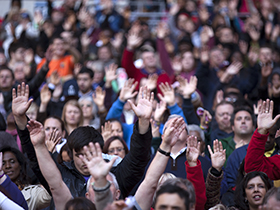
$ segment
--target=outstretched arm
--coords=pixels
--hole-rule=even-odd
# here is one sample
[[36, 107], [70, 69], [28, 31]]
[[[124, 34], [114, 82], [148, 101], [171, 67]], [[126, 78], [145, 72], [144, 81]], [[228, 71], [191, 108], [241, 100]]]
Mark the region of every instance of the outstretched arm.
[[91, 175], [94, 179], [94, 183], [92, 186], [88, 186], [93, 188], [95, 195], [94, 200], [91, 201], [96, 204], [95, 205], [97, 210], [103, 210], [107, 204], [108, 204], [114, 201], [113, 200], [112, 194], [109, 187], [111, 185], [109, 181], [107, 181], [106, 177], [111, 169], [114, 162], [117, 158], [118, 157], [114, 157], [110, 162], [106, 162], [104, 159], [103, 161], [101, 149], [99, 143], [95, 143], [95, 146], [92, 142], [88, 146], [84, 146], [85, 156], [81, 155], [79, 157], [87, 166]]
[[187, 140], [187, 146], [186, 157], [187, 161], [185, 162], [187, 177], [188, 180], [191, 181], [194, 187], [196, 196], [196, 202], [195, 209], [198, 210], [203, 210], [206, 202], [206, 190], [204, 182], [203, 172], [202, 170], [200, 161], [198, 159], [200, 151], [200, 142], [197, 142], [197, 138], [193, 136], [189, 136]]
[[209, 170], [206, 181], [206, 191], [207, 201], [204, 208], [208, 209], [214, 206], [219, 203], [220, 203], [220, 192], [221, 184], [223, 177], [223, 173], [222, 168], [226, 160], [226, 151], [227, 150], [223, 149], [222, 143], [217, 140], [214, 140], [213, 145], [213, 152], [210, 146], [209, 144], [208, 147], [209, 153], [211, 156], [212, 168]]
[[274, 119], [272, 118], [273, 112], [273, 102], [268, 99], [258, 106], [258, 116], [257, 120], [258, 126], [257, 130], [254, 133], [248, 147], [247, 153], [245, 159], [245, 163], [244, 168], [246, 173], [253, 171], [262, 171], [266, 173], [270, 179], [275, 180], [280, 179], [280, 158], [278, 155], [268, 158], [264, 157], [265, 148], [265, 144], [268, 136], [268, 132], [270, 128], [274, 125], [280, 117], [279, 113]]
[[163, 151], [170, 154], [171, 149], [174, 145], [185, 128], [185, 124], [183, 118], [176, 118], [166, 129], [162, 137], [163, 139], [159, 149], [149, 167], [144, 180], [143, 181], [136, 192], [135, 198], [142, 210], [149, 210], [152, 204], [154, 194], [157, 188], [158, 182], [166, 167], [169, 157], [169, 155], [164, 154], [159, 151]]
[[70, 191], [64, 182], [63, 183], [62, 177], [55, 163], [50, 155], [48, 150], [45, 144], [45, 132], [42, 124], [31, 119], [28, 123], [27, 127], [30, 133], [31, 140], [35, 150], [39, 165], [41, 171], [48, 183], [54, 199], [55, 206], [57, 210], [63, 210], [66, 202], [72, 198]]

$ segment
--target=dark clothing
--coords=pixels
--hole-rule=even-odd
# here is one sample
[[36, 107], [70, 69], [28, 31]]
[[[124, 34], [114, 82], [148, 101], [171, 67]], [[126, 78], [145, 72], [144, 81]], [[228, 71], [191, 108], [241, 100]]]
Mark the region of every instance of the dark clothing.
[[[144, 173], [147, 164], [150, 158], [150, 150], [152, 137], [151, 128], [144, 134], [139, 134], [138, 127], [138, 120], [134, 126], [134, 130], [131, 139], [131, 146], [130, 151], [120, 163], [115, 167], [111, 169], [111, 172], [115, 174], [120, 188], [122, 198], [127, 197], [129, 193], [132, 189], [140, 180]], [[69, 163], [64, 162], [62, 165], [57, 164], [62, 176], [63, 180], [66, 184], [70, 191], [73, 197], [85, 196], [86, 190], [86, 182], [82, 174], [79, 173], [75, 166], [73, 161]], [[31, 161], [33, 166], [34, 173], [39, 176], [38, 178], [43, 186], [49, 191], [49, 187], [47, 183], [42, 175], [40, 170], [38, 164], [34, 148], [31, 142], [28, 130], [26, 129], [22, 131], [18, 129], [19, 135], [21, 139], [23, 148], [28, 151], [27, 152], [28, 157]]]

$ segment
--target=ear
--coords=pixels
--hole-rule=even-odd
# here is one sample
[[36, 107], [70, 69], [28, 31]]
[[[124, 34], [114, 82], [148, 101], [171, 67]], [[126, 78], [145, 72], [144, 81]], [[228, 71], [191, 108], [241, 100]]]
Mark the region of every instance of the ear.
[[87, 191], [85, 194], [85, 197], [89, 200], [90, 200], [89, 193]]
[[115, 200], [119, 200], [120, 194], [120, 190], [118, 190], [120, 189], [116, 190], [115, 195]]

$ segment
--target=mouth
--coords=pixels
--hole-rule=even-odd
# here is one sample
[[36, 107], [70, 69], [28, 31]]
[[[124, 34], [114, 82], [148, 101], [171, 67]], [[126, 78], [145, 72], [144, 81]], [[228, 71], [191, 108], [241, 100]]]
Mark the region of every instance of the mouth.
[[258, 201], [262, 199], [262, 196], [260, 195], [257, 195], [253, 196], [253, 199], [256, 201]]
[[7, 171], [5, 174], [9, 176], [13, 175], [13, 171]]

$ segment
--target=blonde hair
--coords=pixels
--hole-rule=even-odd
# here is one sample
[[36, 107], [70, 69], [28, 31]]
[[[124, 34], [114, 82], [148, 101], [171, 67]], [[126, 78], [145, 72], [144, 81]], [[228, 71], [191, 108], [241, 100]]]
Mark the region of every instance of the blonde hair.
[[83, 113], [81, 107], [79, 105], [77, 100], [73, 99], [71, 100], [70, 100], [67, 102], [66, 103], [63, 108], [62, 115], [62, 117], [61, 118], [64, 123], [65, 127], [65, 128], [67, 131], [69, 135], [69, 127], [67, 122], [66, 121], [66, 109], [68, 105], [71, 105], [78, 108], [80, 112], [80, 119], [78, 125], [77, 123], [77, 127], [82, 126], [83, 126]]

